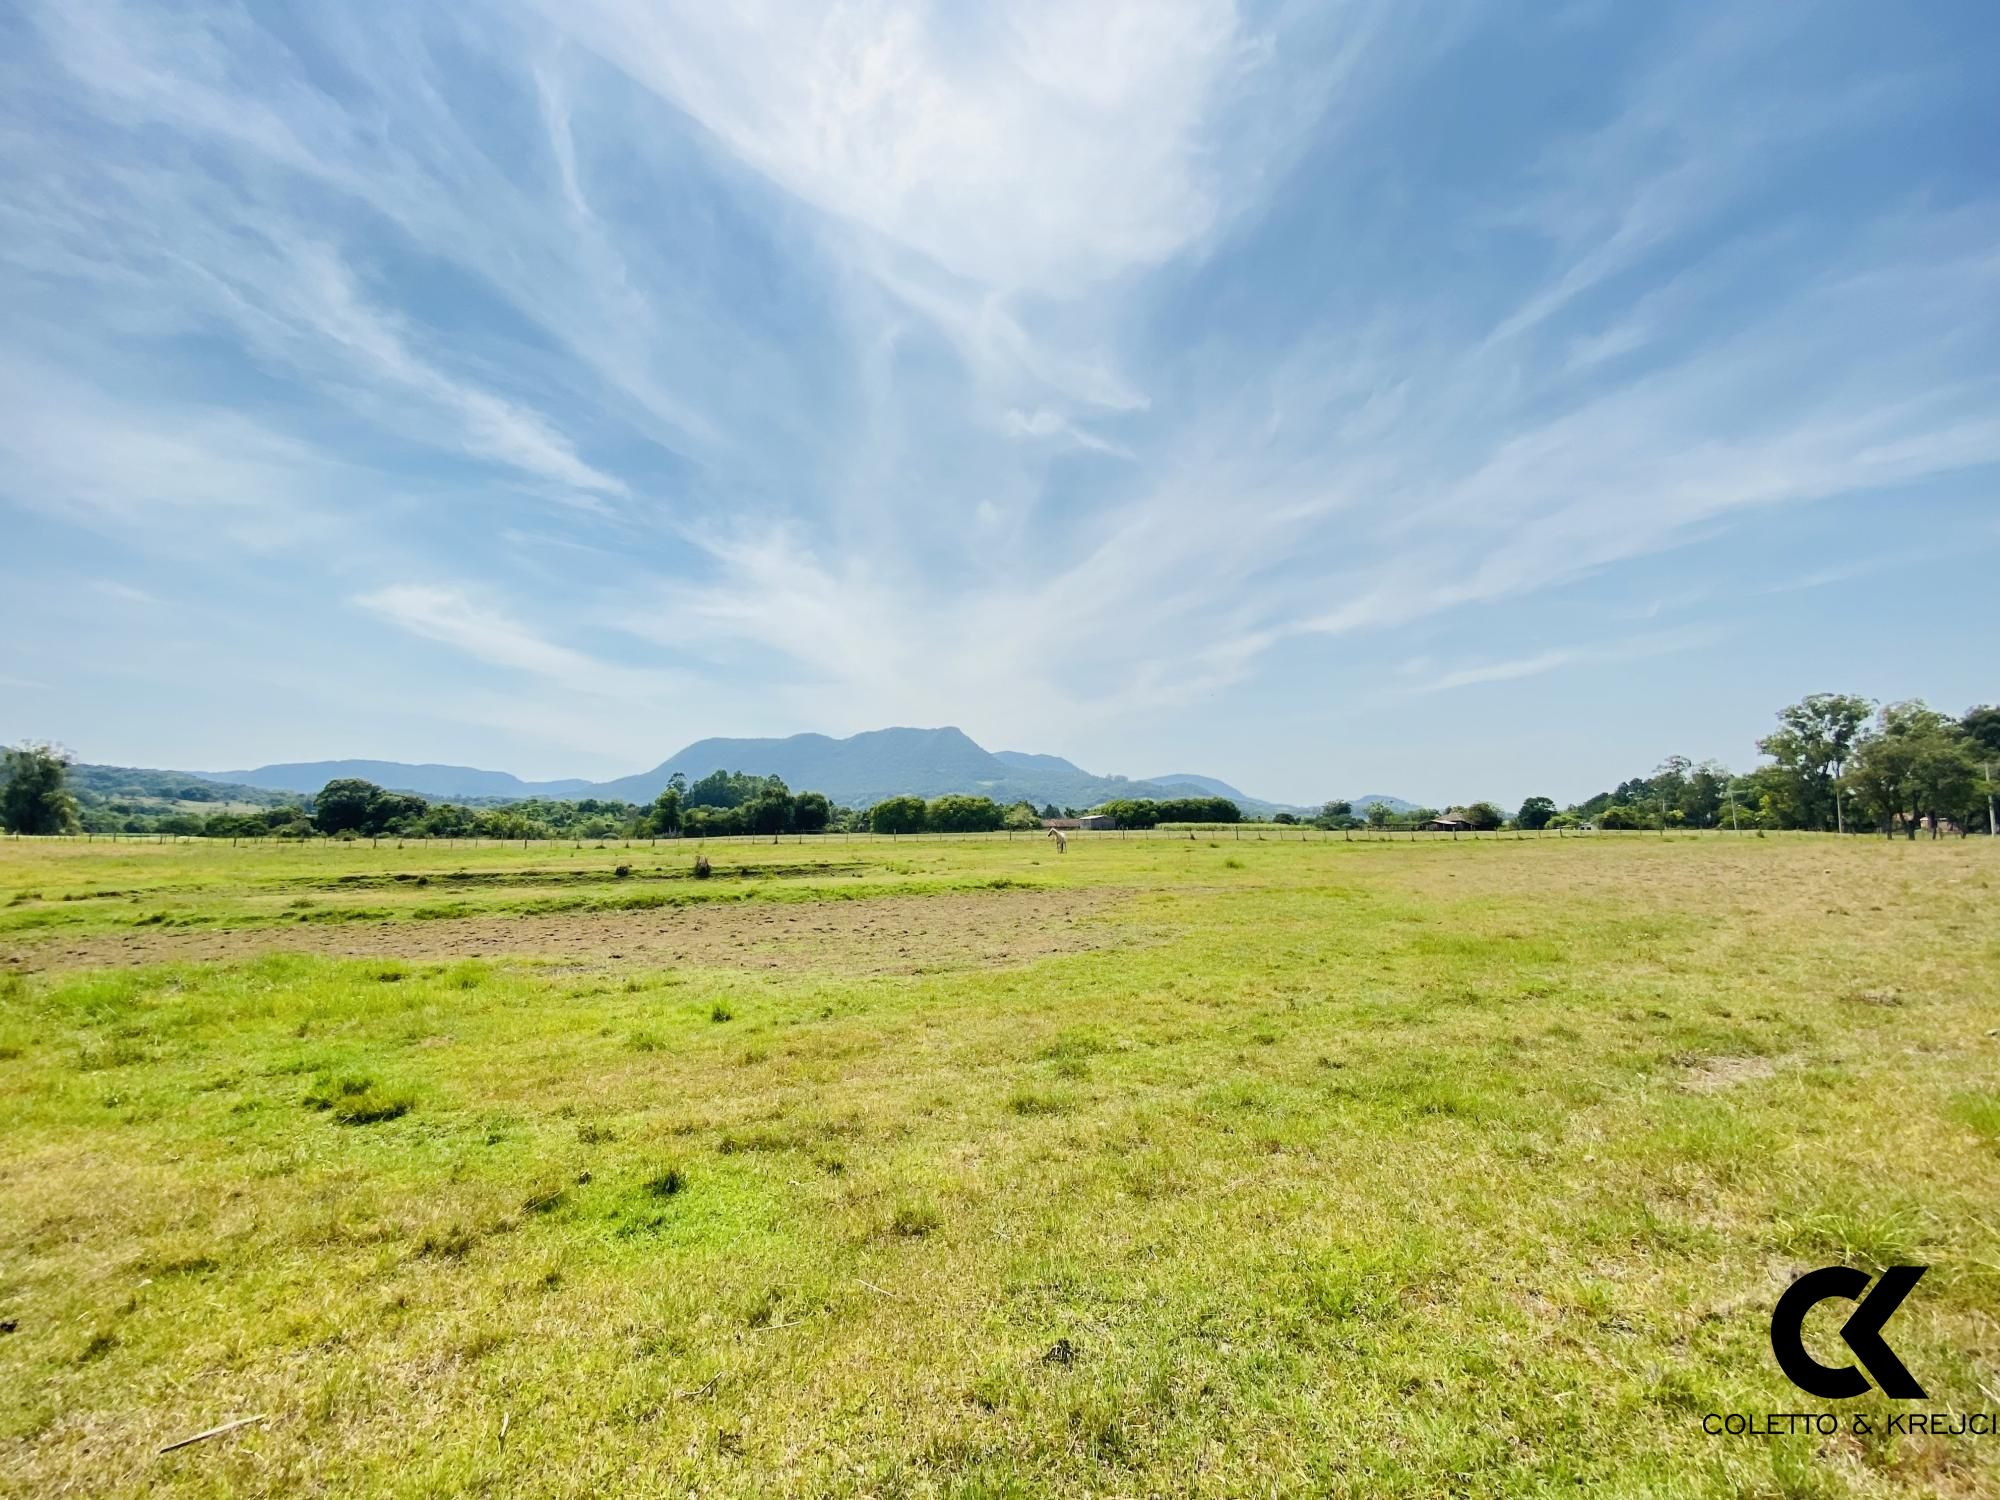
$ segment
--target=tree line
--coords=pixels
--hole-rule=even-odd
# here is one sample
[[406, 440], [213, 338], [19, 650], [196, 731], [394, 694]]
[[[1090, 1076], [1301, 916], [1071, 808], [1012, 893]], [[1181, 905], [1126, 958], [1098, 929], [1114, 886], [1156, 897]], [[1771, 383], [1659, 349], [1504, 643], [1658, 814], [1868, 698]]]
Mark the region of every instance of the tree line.
[[1994, 801], [2000, 794], [2000, 707], [1980, 704], [1954, 718], [1915, 699], [1878, 705], [1856, 695], [1814, 694], [1779, 711], [1777, 728], [1756, 743], [1767, 763], [1740, 774], [1715, 761], [1694, 764], [1687, 756], [1671, 755], [1652, 771], [1562, 810], [1546, 797], [1529, 798], [1516, 815], [1516, 825], [1525, 828], [1592, 826], [1605, 829], [1722, 828], [1895, 834], [1991, 832]]
[[91, 797], [82, 805], [67, 783], [69, 756], [52, 745], [27, 744], [7, 750], [0, 796], [0, 828], [16, 833], [142, 833], [231, 838], [479, 838], [504, 840], [705, 837], [863, 832], [969, 832], [1040, 828], [1042, 815], [1026, 801], [1004, 807], [985, 796], [891, 797], [866, 810], [841, 807], [818, 791], [792, 792], [781, 778], [720, 770], [692, 782], [679, 772], [649, 805], [599, 799], [454, 802], [433, 800], [356, 778], [335, 779], [309, 798], [287, 799], [266, 807], [202, 812], [148, 810], [145, 799]]
[[[1756, 743], [1766, 763], [1739, 774], [1720, 764], [1670, 755], [1652, 771], [1564, 808], [1547, 796], [1529, 796], [1511, 816], [1489, 800], [1399, 813], [1378, 802], [1358, 812], [1345, 801], [1329, 801], [1314, 815], [1277, 814], [1274, 821], [1332, 829], [1413, 829], [1447, 814], [1475, 829], [1723, 829], [1903, 833], [1991, 832], [1994, 801], [2000, 794], [2000, 707], [1981, 704], [1954, 718], [1914, 699], [1879, 705], [1854, 695], [1814, 694], [1778, 712], [1778, 727]], [[311, 798], [208, 813], [148, 810], [142, 804], [88, 794], [82, 804], [67, 784], [68, 755], [50, 744], [25, 743], [5, 750], [0, 767], [0, 829], [15, 833], [154, 832], [213, 837], [443, 837], [530, 839], [1028, 830], [1078, 810], [996, 802], [980, 795], [895, 796], [863, 809], [844, 808], [817, 791], [792, 792], [780, 778], [720, 770], [693, 782], [678, 773], [649, 805], [594, 799], [467, 803], [431, 800], [357, 779], [332, 780]], [[1227, 798], [1117, 799], [1095, 808], [1125, 828], [1241, 821], [1241, 810]]]

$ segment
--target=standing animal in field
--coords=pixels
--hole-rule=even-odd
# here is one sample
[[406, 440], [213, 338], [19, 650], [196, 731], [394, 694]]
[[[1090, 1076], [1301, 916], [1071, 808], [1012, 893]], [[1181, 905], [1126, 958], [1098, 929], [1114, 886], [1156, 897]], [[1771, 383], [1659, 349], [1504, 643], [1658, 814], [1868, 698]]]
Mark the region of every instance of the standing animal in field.
[[1052, 828], [1047, 831], [1047, 837], [1056, 841], [1059, 855], [1066, 853], [1066, 836], [1062, 830]]

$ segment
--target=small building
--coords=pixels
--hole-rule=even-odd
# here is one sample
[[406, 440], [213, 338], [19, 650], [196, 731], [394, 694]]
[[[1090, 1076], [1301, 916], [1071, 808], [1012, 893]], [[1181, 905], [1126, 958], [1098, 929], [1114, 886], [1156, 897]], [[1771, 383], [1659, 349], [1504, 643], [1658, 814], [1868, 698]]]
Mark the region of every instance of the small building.
[[1082, 820], [1075, 818], [1043, 818], [1041, 824], [1045, 830], [1074, 831], [1082, 826]]
[[1076, 819], [1076, 826], [1081, 829], [1090, 830], [1111, 830], [1117, 827], [1116, 819], [1109, 814], [1088, 814]]
[[1451, 814], [1442, 814], [1421, 825], [1425, 831], [1454, 832], [1473, 830], [1473, 825], [1469, 819]]

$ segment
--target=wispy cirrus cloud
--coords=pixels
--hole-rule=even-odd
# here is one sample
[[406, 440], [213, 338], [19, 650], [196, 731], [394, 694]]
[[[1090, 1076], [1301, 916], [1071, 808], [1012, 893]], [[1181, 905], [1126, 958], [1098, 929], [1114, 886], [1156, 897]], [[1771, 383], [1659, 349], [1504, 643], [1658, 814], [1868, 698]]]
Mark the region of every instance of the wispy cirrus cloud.
[[1212, 230], [1233, 187], [1207, 150], [1213, 112], [1246, 102], [1269, 58], [1228, 0], [1078, 7], [1038, 3], [990, 11], [868, 2], [803, 15], [785, 6], [642, 5], [626, 0], [586, 0], [548, 8], [552, 23], [700, 123], [726, 150], [791, 194], [975, 284], [1005, 290], [1068, 290], [1168, 258]]
[[354, 597], [354, 604], [415, 636], [451, 647], [480, 662], [548, 681], [570, 691], [602, 698], [645, 700], [672, 690], [677, 678], [671, 672], [615, 666], [580, 650], [554, 642], [497, 607], [454, 585], [398, 584]]
[[1524, 656], [1471, 664], [1434, 672], [1428, 660], [1405, 663], [1405, 673], [1418, 678], [1403, 689], [1406, 693], [1421, 694], [1447, 692], [1480, 685], [1513, 682], [1581, 666], [1603, 666], [1659, 657], [1713, 645], [1726, 638], [1727, 631], [1711, 627], [1697, 627], [1676, 631], [1652, 633], [1613, 641], [1552, 648]]
[[[1978, 116], [1977, 49], [1883, 28], [1862, 6], [1821, 22], [1702, 4], [1497, 19], [1360, 3], [1316, 9], [1211, 0], [980, 8], [873, 0], [829, 10], [504, 0], [479, 18], [365, 1], [277, 18], [230, 5], [30, 0], [0, 47], [0, 291], [6, 306], [0, 494], [52, 557], [113, 539], [143, 555], [238, 554], [312, 606], [291, 628], [323, 637], [356, 609], [426, 645], [398, 668], [412, 679], [455, 654], [504, 691], [454, 707], [526, 744], [555, 717], [633, 746], [667, 734], [954, 720], [990, 737], [1154, 763], [1161, 735], [1315, 765], [1240, 727], [1365, 660], [1437, 654], [1447, 686], [1534, 681], [1631, 649], [1632, 579], [1678, 557], [1703, 566], [1644, 593], [1701, 611], [1769, 584], [1743, 538], [1807, 506], [1846, 517], [1846, 535], [1784, 567], [1837, 582], [1857, 566], [1854, 516], [1922, 504], [1972, 534], [2000, 454], [2000, 195], [1939, 143]], [[1536, 614], [1557, 596], [1592, 610], [1614, 645], [1577, 641]], [[1330, 690], [1315, 711], [1328, 745], [1352, 735]]]

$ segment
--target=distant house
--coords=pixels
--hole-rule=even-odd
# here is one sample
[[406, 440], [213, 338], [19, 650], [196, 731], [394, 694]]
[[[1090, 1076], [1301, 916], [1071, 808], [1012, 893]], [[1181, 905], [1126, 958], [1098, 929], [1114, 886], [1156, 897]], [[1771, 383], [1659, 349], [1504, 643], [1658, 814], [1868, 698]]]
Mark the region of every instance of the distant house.
[[1473, 830], [1473, 824], [1466, 818], [1449, 814], [1445, 814], [1434, 818], [1422, 825], [1424, 830], [1447, 832], [1469, 831]]
[[1057, 830], [1072, 831], [1082, 827], [1082, 820], [1075, 818], [1043, 818], [1041, 824], [1045, 830]]
[[1108, 830], [1117, 828], [1116, 818], [1106, 814], [1088, 814], [1076, 819], [1076, 827], [1088, 830]]

